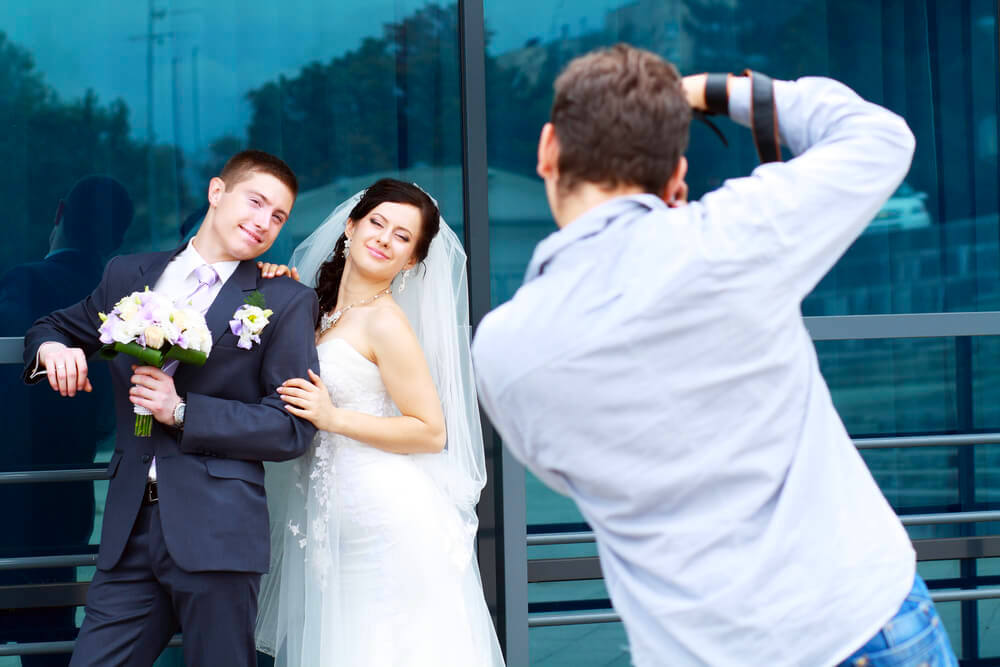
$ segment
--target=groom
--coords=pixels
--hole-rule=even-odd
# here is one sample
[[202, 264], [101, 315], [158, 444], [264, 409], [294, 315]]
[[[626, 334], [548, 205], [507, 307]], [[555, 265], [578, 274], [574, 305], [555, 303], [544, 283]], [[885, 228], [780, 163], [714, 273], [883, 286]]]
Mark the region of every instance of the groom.
[[[71, 665], [150, 666], [179, 627], [183, 632], [185, 662], [190, 666], [255, 664], [253, 633], [260, 576], [269, 568], [269, 531], [262, 460], [288, 460], [304, 453], [315, 431], [311, 424], [289, 415], [274, 390], [286, 379], [319, 369], [312, 335], [319, 310], [314, 292], [290, 279], [260, 280], [254, 260], [272, 245], [291, 212], [297, 190], [297, 179], [284, 161], [260, 151], [244, 151], [232, 157], [208, 188], [208, 211], [194, 239], [177, 250], [115, 257], [108, 264], [98, 288], [83, 301], [38, 320], [25, 336], [25, 380], [32, 384], [46, 378], [51, 388], [67, 398], [91, 389], [87, 358], [101, 346], [97, 333], [100, 312], [109, 312], [119, 299], [146, 286], [204, 311], [215, 342], [205, 366], [182, 365], [174, 369], [137, 366], [132, 358], [120, 354], [110, 364], [117, 414], [117, 442], [108, 470], [110, 481], [97, 566]], [[228, 323], [250, 294], [262, 299], [274, 315], [250, 349], [240, 349]], [[150, 409], [156, 422], [151, 438], [133, 436], [133, 404]]]

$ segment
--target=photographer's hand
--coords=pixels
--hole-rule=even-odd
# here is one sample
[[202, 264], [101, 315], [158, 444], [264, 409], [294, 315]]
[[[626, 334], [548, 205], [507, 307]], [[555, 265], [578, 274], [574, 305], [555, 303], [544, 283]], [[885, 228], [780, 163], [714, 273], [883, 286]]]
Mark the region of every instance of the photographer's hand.
[[707, 111], [707, 107], [705, 101], [705, 89], [707, 78], [707, 74], [703, 73], [701, 74], [689, 75], [682, 78], [682, 86], [686, 95], [688, 103], [694, 110]]

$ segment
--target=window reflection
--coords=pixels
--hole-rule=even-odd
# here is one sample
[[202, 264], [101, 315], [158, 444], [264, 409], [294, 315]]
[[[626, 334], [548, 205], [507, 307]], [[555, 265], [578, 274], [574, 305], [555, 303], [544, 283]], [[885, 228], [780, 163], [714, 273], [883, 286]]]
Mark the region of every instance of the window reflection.
[[[536, 182], [534, 156], [539, 129], [547, 119], [553, 78], [568, 60], [590, 49], [624, 40], [654, 51], [675, 62], [682, 72], [739, 70], [747, 66], [783, 78], [825, 74], [843, 81], [866, 97], [903, 115], [918, 138], [913, 168], [893, 197], [875, 215], [868, 229], [802, 306], [806, 315], [965, 311], [1000, 309], [1000, 240], [997, 147], [997, 5], [980, 0], [959, 4], [884, 0], [874, 3], [859, 1], [764, 2], [760, 0], [641, 0], [637, 2], [591, 2], [568, 8], [562, 3], [534, 4], [540, 20], [524, 21], [507, 4], [487, 3], [486, 19], [491, 35], [487, 61], [489, 161], [495, 177], [490, 189], [491, 222], [507, 229], [492, 240], [493, 298], [497, 304], [513, 295], [534, 242], [553, 230], [539, 189], [529, 197], [537, 210], [523, 211], [525, 187], [511, 183], [517, 176]], [[704, 126], [693, 125], [687, 176], [693, 198], [719, 186], [724, 179], [747, 174], [756, 163], [749, 132], [723, 122], [731, 148], [724, 147]]]

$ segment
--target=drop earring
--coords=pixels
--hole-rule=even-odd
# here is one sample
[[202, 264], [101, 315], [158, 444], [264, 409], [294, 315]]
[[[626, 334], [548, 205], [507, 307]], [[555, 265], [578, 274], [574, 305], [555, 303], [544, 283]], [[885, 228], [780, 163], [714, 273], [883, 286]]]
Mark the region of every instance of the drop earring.
[[343, 256], [346, 260], [348, 258], [351, 245], [351, 238], [345, 236], [345, 239], [343, 252]]
[[413, 269], [407, 269], [401, 273], [401, 277], [398, 288], [399, 293], [405, 291], [406, 281], [411, 274]]

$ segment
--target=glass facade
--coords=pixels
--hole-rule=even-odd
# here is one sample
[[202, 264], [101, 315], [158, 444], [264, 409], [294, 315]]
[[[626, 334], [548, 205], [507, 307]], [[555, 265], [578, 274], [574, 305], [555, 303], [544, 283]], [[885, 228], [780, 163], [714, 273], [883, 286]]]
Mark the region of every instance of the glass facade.
[[[911, 173], [837, 265], [802, 304], [805, 316], [830, 316], [997, 311], [1000, 290], [998, 143], [997, 3], [882, 0], [876, 2], [811, 0], [806, 2], [629, 0], [616, 2], [535, 2], [532, 22], [508, 2], [486, 2], [487, 60], [491, 288], [494, 305], [508, 300], [516, 290], [535, 244], [554, 230], [540, 181], [534, 174], [537, 133], [547, 119], [553, 80], [565, 62], [595, 47], [627, 40], [674, 61], [682, 72], [756, 69], [785, 79], [820, 74], [840, 79], [866, 97], [903, 115], [917, 136], [917, 148]], [[994, 370], [1000, 357], [997, 336], [851, 340], [849, 321], [843, 339], [817, 342], [821, 366], [848, 430], [856, 438], [1000, 431], [1000, 388]], [[902, 514], [996, 509], [995, 445], [864, 449], [864, 457], [893, 506]], [[629, 664], [620, 625], [532, 627], [529, 640], [532, 665]], [[756, 157], [749, 132], [723, 122], [728, 148], [703, 126], [694, 124], [688, 156], [692, 199], [755, 167]], [[987, 630], [995, 604], [987, 601], [942, 603], [942, 614], [963, 659], [990, 658], [998, 654]], [[550, 491], [529, 473], [525, 479], [527, 535], [589, 530], [571, 501]], [[529, 583], [529, 608], [536, 613], [608, 610], [607, 594], [597, 582]], [[920, 564], [936, 588], [986, 585], [981, 562], [931, 561]], [[913, 539], [994, 534], [996, 523], [910, 526]], [[595, 556], [592, 543], [527, 548], [529, 560]]]
[[[103, 265], [112, 254], [174, 248], [194, 232], [204, 213], [206, 183], [230, 154], [249, 146], [281, 155], [299, 175], [301, 189], [292, 217], [267, 259], [281, 261], [338, 203], [383, 174], [417, 182], [438, 199], [447, 222], [472, 243], [488, 244], [488, 263], [470, 262], [470, 292], [486, 287], [494, 306], [515, 293], [535, 244], [555, 229], [535, 167], [537, 136], [548, 115], [553, 79], [568, 60], [597, 46], [627, 41], [668, 57], [682, 72], [757, 69], [779, 77], [831, 75], [906, 118], [918, 139], [911, 173], [854, 245], [802, 305], [806, 316], [948, 314], [1000, 312], [998, 4], [984, 0], [577, 0], [488, 0], [477, 3], [377, 0], [367, 2], [146, 0], [4, 2], [0, 11], [0, 159], [6, 168], [7, 233], [0, 255], [0, 374], [6, 438], [0, 459], [0, 565], [0, 635], [0, 665], [66, 665], [67, 654], [17, 658], [2, 643], [72, 640], [82, 612], [75, 606], [44, 607], [29, 593], [40, 585], [90, 581], [106, 488], [99, 472], [114, 446], [110, 399], [100, 366], [94, 366], [95, 393], [70, 400], [19, 383], [19, 338], [36, 317], [80, 299], [99, 281]], [[988, 334], [893, 337], [854, 333], [855, 319], [844, 319], [841, 337], [816, 341], [821, 366], [849, 432], [859, 440], [1000, 432], [1000, 325]], [[502, 457], [496, 447], [481, 545], [500, 540], [495, 559], [484, 559], [483, 578], [513, 665], [557, 665], [628, 665], [624, 630], [615, 622], [527, 627], [547, 615], [610, 611], [601, 579], [524, 581], [524, 564], [595, 558], [593, 543], [538, 545], [509, 537], [589, 530], [572, 504]], [[862, 453], [891, 504], [903, 515], [1000, 509], [1000, 445], [866, 447]], [[689, 181], [692, 199], [753, 168], [757, 158], [748, 132], [722, 120], [728, 148], [700, 124], [692, 128]], [[941, 603], [940, 611], [965, 665], [985, 665], [1000, 656], [994, 599]], [[921, 561], [920, 568], [936, 591], [1000, 585], [1000, 557]], [[997, 522], [911, 525], [915, 541], [996, 535]], [[471, 177], [486, 178], [489, 220], [467, 220]], [[28, 569], [9, 559], [72, 555], [58, 567]], [[481, 16], [485, 49], [470, 53], [467, 16]], [[467, 148], [482, 138], [486, 161], [470, 163]], [[476, 58], [485, 65], [484, 81], [463, 80]], [[469, 108], [485, 109], [485, 126], [470, 122]], [[22, 482], [28, 472], [45, 472], [49, 481]], [[175, 649], [159, 665], [182, 664]], [[84, 589], [66, 587], [67, 601]]]

